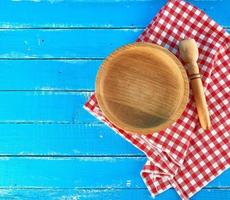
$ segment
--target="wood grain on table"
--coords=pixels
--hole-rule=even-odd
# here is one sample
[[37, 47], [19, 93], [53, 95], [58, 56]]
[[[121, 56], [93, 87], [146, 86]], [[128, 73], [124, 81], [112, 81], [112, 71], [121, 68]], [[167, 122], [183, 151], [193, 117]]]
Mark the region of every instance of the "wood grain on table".
[[[138, 150], [82, 109], [83, 104], [93, 92], [96, 73], [103, 59], [117, 47], [134, 41], [161, 7], [165, 4], [166, 0], [62, 0], [45, 0], [41, 1], [29, 0], [5, 0], [0, 2], [0, 133], [0, 199], [104, 199], [152, 199], [140, 177], [139, 173], [146, 161], [145, 155]], [[230, 32], [230, 0], [190, 0], [188, 1], [199, 7]], [[227, 170], [198, 193], [191, 199], [206, 199], [211, 200], [230, 199], [230, 171]], [[180, 198], [172, 188], [155, 198], [161, 200], [166, 199], [175, 200]]]

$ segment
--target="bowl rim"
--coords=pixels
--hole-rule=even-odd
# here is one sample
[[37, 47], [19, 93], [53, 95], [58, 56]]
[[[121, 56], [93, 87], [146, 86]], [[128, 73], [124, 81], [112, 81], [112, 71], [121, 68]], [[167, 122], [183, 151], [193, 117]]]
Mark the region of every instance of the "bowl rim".
[[[143, 134], [145, 135], [163, 130], [168, 127], [179, 119], [185, 109], [188, 102], [189, 94], [189, 83], [187, 74], [185, 69], [182, 64], [176, 56], [167, 49], [163, 47], [156, 44], [145, 42], [135, 42], [118, 48], [109, 55], [104, 61], [101, 65], [99, 69], [96, 77], [95, 86], [95, 95], [99, 106], [101, 110], [104, 114], [107, 119], [111, 122], [119, 129], [121, 129], [131, 134]], [[184, 85], [184, 95], [182, 95], [180, 103], [177, 108], [171, 116], [165, 122], [153, 127], [142, 128], [134, 127], [125, 123], [120, 120], [117, 119], [105, 108], [103, 99], [101, 96], [101, 86], [100, 82], [103, 75], [103, 71], [110, 59], [121, 51], [131, 48], [135, 47], [139, 47], [142, 46], [148, 46], [154, 48], [156, 48], [162, 51], [163, 51], [171, 57], [177, 65], [181, 73], [183, 79]]]

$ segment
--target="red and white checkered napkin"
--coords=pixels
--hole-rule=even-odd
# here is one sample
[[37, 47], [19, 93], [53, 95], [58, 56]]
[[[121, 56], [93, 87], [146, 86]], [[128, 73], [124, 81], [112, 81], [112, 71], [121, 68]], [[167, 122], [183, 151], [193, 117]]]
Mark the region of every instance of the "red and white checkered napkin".
[[210, 131], [204, 131], [199, 125], [192, 95], [190, 95], [190, 100], [185, 110], [179, 120], [166, 130], [144, 136], [145, 135], [130, 134], [112, 124], [103, 114], [98, 106], [95, 96], [93, 95], [85, 105], [87, 110], [112, 128], [119, 134], [138, 148], [144, 152], [149, 159], [140, 173], [149, 190], [153, 196], [162, 192], [171, 187], [175, 188], [182, 199], [187, 199], [193, 195], [217, 176], [230, 166], [230, 107], [229, 103], [230, 97], [230, 37], [219, 25], [212, 20], [204, 13], [197, 8], [181, 0], [169, 0], [140, 36], [137, 41], [155, 43], [167, 48], [178, 57], [178, 43], [181, 38], [194, 38], [197, 42], [199, 49], [199, 65], [211, 118], [212, 128]]

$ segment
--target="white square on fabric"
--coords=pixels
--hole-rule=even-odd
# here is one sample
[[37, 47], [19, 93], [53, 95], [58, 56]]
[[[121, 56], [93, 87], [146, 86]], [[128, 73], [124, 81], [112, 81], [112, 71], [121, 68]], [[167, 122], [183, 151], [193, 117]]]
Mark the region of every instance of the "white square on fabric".
[[195, 165], [192, 170], [194, 171], [192, 172], [197, 172], [198, 170], [198, 169]]
[[221, 141], [221, 138], [218, 137], [217, 140], [218, 143], [221, 143], [222, 139]]
[[185, 4], [185, 2], [184, 1], [180, 1], [180, 3], [183, 7]]
[[213, 60], [209, 57], [205, 60], [207, 60], [207, 62], [211, 63], [212, 61]]
[[184, 185], [183, 188], [183, 190], [188, 190], [188, 186], [186, 185]]
[[200, 10], [196, 10], [195, 13], [196, 15], [200, 15], [201, 11]]
[[169, 8], [172, 8], [173, 6], [173, 4], [171, 2], [168, 4]]
[[209, 145], [209, 146], [211, 149], [216, 146], [214, 144], [212, 141]]
[[176, 150], [180, 152], [182, 149], [182, 147], [181, 146], [177, 146], [176, 149]]
[[190, 173], [187, 172], [185, 175], [186, 178], [190, 178], [191, 177]]
[[177, 139], [179, 136], [179, 134], [175, 133], [174, 132], [173, 138]]
[[207, 149], [206, 148], [202, 148], [202, 151], [204, 154], [207, 153]]
[[164, 31], [160, 34], [164, 37], [167, 35], [165, 31]]
[[[203, 25], [199, 22], [198, 21], [197, 25], [200, 29], [202, 26]], [[203, 37], [204, 39], [204, 36]]]
[[224, 112], [222, 112], [221, 115], [221, 117], [226, 117], [226, 113]]
[[203, 161], [200, 162], [201, 167], [203, 167], [205, 164], [205, 162]]
[[217, 90], [218, 89], [216, 85], [214, 85], [212, 86], [213, 90]]
[[225, 143], [223, 146], [222, 144], [222, 149], [225, 150], [227, 150], [228, 147]]
[[213, 49], [209, 52], [214, 55], [216, 54], [216, 50]]
[[[210, 32], [210, 28], [209, 27], [205, 27], [204, 30], [205, 32], [209, 33]], [[208, 40], [210, 39], [209, 37]]]
[[193, 30], [192, 33], [194, 36], [198, 33], [197, 32], [196, 30]]
[[189, 8], [187, 9], [191, 11], [193, 8], [190, 4], [187, 8]]
[[183, 24], [181, 20], [178, 20], [177, 24], [180, 26]]
[[168, 143], [170, 147], [172, 147], [174, 143], [171, 141]]
[[159, 32], [160, 28], [159, 30], [159, 27], [155, 27], [154, 30], [155, 32]]
[[223, 164], [226, 160], [224, 157], [221, 157], [220, 160]]
[[227, 56], [229, 55], [224, 55], [223, 58], [226, 62], [227, 61], [229, 57]]
[[209, 138], [206, 134], [204, 137], [205, 142], [206, 141], [210, 140], [209, 139]]
[[203, 177], [202, 173], [201, 175], [200, 173], [197, 177], [199, 177], [197, 178], [201, 180]]
[[164, 24], [164, 20], [162, 19], [160, 19], [159, 22], [161, 25]]
[[186, 144], [187, 140], [184, 138], [182, 138], [181, 141], [183, 144]]
[[180, 13], [181, 9], [178, 8], [178, 6], [175, 10], [176, 13]]
[[207, 158], [210, 162], [212, 160], [212, 156], [210, 154], [208, 157], [207, 155]]
[[191, 23], [194, 23], [195, 22], [195, 18], [192, 17], [190, 20]]
[[171, 131], [168, 127], [165, 131], [167, 133], [171, 133]]
[[217, 163], [214, 163], [213, 166], [215, 168], [219, 167], [218, 166]]
[[166, 140], [166, 137], [162, 137], [159, 139], [163, 142], [167, 141]]
[[205, 14], [203, 17], [203, 21], [204, 19], [206, 21], [208, 18], [207, 14], [206, 16]]
[[180, 184], [183, 182], [183, 179], [180, 178], [176, 181]]
[[217, 33], [216, 32], [212, 32], [212, 36], [215, 37], [217, 36]]
[[217, 28], [218, 31], [221, 31], [223, 28], [219, 26]]
[[189, 166], [190, 165], [193, 163], [191, 159], [190, 159], [187, 161]]
[[189, 120], [186, 116], [183, 121], [184, 121], [186, 124]]
[[[224, 73], [226, 73], [227, 69], [225, 67], [220, 70]], [[217, 64], [220, 65], [222, 63], [218, 60]]]
[[166, 16], [168, 16], [169, 12], [166, 10], [163, 14]]
[[211, 27], [212, 26], [216, 25], [215, 24], [215, 23], [212, 19], [210, 22]]
[[219, 152], [221, 151], [217, 150], [213, 152], [215, 153], [214, 154], [217, 156], [221, 153]]
[[168, 23], [166, 26], [167, 29], [170, 29], [171, 27], [170, 23], [169, 25]]
[[217, 105], [216, 106], [217, 111], [218, 110], [222, 109], [221, 108], [219, 104]]
[[217, 95], [219, 95], [217, 96], [221, 98], [223, 95], [223, 94], [219, 92]]
[[196, 144], [199, 146], [203, 145], [202, 144], [200, 140], [199, 141], [198, 140]]
[[211, 172], [212, 171], [208, 168], [206, 168], [205, 171], [207, 174]]
[[154, 37], [151, 33], [150, 37], [150, 41], [151, 39], [153, 42], [154, 38]]
[[187, 13], [183, 13], [183, 17], [186, 18], [188, 17], [188, 14]]
[[227, 105], [229, 103], [227, 99], [224, 99], [223, 102], [224, 105]]
[[193, 179], [189, 182], [193, 185], [197, 184], [196, 183], [194, 179]]
[[184, 26], [186, 27], [184, 27], [186, 31], [187, 31], [191, 28], [187, 25]]
[[194, 156], [197, 160], [198, 158], [199, 160], [200, 156], [199, 154], [195, 154]]

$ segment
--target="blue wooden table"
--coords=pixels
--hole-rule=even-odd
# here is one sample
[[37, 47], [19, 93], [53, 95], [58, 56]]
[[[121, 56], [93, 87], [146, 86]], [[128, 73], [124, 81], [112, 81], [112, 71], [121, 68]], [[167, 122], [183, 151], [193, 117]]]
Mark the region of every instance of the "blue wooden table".
[[[58, 199], [62, 200], [109, 199], [152, 199], [140, 177], [139, 173], [147, 158], [143, 154], [85, 111], [82, 106], [94, 90], [94, 84], [96, 73], [103, 59], [116, 48], [124, 44], [133, 42], [156, 13], [164, 4], [166, 0], [40, 0], [0, 0], [0, 7], [0, 199]], [[201, 8], [215, 20], [227, 29], [230, 28], [230, 0], [191, 0], [190, 2]], [[193, 199], [230, 199], [230, 170], [228, 170], [195, 195]], [[175, 200], [180, 198], [173, 189], [169, 190], [155, 198], [161, 200], [166, 199]]]

